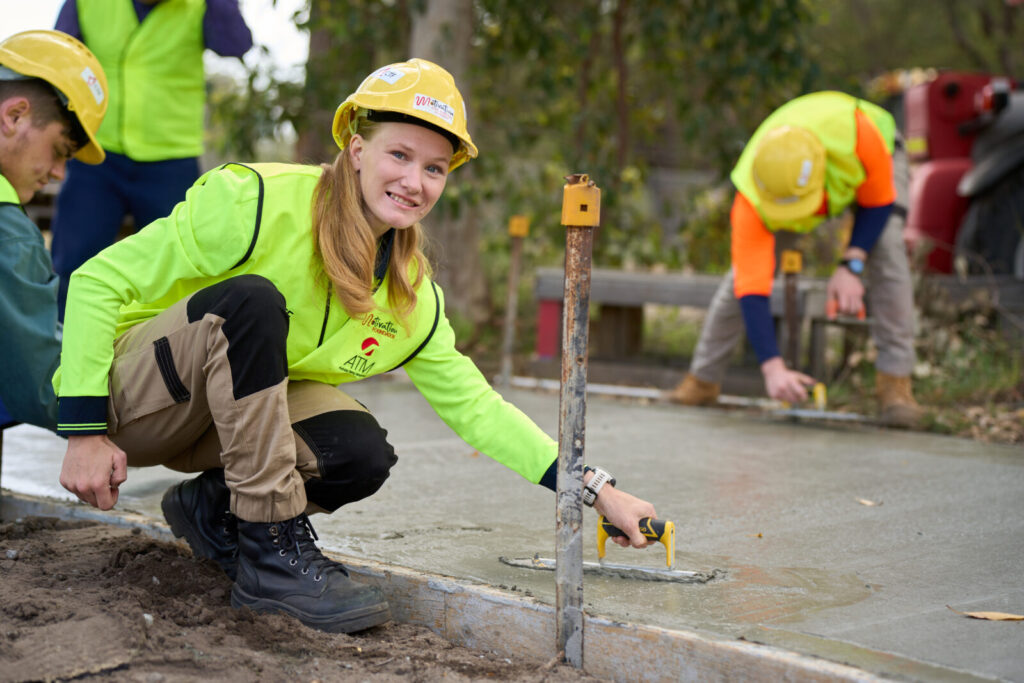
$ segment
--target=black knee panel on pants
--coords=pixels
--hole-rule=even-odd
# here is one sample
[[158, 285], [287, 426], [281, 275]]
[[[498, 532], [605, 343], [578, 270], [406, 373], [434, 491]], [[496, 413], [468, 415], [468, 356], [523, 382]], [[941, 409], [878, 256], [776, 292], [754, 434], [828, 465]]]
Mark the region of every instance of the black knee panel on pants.
[[287, 337], [289, 324], [285, 298], [271, 281], [261, 276], [249, 274], [234, 277], [196, 292], [190, 299], [187, 306], [188, 321], [196, 322], [209, 313], [224, 319], [222, 330], [228, 341], [228, 359], [232, 372], [234, 399], [243, 398], [281, 382], [287, 376]]
[[305, 484], [307, 499], [322, 508], [332, 512], [341, 506], [370, 496], [382, 486], [398, 459], [393, 448], [386, 440], [387, 433], [370, 413], [351, 410], [324, 413], [294, 424], [293, 428], [316, 456], [320, 477], [307, 480]]

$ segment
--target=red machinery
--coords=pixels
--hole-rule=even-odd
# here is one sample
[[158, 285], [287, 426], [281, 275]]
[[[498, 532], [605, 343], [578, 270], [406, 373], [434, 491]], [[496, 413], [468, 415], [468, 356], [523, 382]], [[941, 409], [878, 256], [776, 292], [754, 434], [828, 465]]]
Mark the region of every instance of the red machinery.
[[[1021, 145], [1022, 133], [1018, 119], [1024, 112], [1018, 102], [1023, 93], [1013, 93], [1010, 80], [985, 74], [949, 71], [931, 81], [911, 88], [904, 95], [906, 147], [912, 167], [905, 239], [912, 252], [923, 247], [928, 250], [925, 270], [946, 273], [953, 271], [954, 256], [962, 256], [984, 271], [1013, 272], [1013, 253], [1018, 247], [1020, 230], [1002, 217], [993, 214], [992, 206], [1005, 206], [1008, 195], [1016, 199], [1019, 194], [1014, 176], [1020, 176], [1024, 161]], [[1015, 186], [1007, 187], [1007, 177]]]

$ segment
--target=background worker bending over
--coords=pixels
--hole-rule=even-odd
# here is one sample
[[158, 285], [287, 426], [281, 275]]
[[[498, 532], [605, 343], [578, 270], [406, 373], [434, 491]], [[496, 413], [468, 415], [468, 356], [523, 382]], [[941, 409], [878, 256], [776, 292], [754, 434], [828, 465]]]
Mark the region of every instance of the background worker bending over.
[[715, 404], [730, 355], [744, 328], [759, 361], [768, 396], [793, 403], [805, 400], [813, 379], [785, 365], [778, 348], [769, 302], [776, 262], [776, 237], [791, 233], [808, 233], [852, 207], [855, 215], [850, 241], [827, 285], [827, 298], [838, 303], [839, 313], [855, 315], [864, 304], [865, 290], [862, 278], [868, 281], [867, 307], [872, 319], [871, 332], [878, 350], [876, 388], [882, 418], [893, 425], [910, 426], [919, 420], [923, 412], [912, 396], [910, 377], [915, 362], [912, 281], [902, 237], [907, 179], [905, 155], [891, 115], [878, 106], [837, 91], [812, 93], [792, 100], [775, 111], [755, 131], [730, 176], [737, 190], [730, 217], [732, 267], [717, 291], [708, 312], [689, 372], [671, 394], [673, 401], [689, 405]]

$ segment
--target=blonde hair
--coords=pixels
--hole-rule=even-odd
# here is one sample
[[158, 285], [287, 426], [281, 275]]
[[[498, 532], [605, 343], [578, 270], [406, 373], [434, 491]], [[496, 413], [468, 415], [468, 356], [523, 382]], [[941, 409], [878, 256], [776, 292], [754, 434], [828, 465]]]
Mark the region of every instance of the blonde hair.
[[[342, 150], [332, 164], [322, 164], [323, 171], [313, 194], [313, 236], [322, 276], [329, 280], [349, 316], [357, 318], [377, 308], [373, 298], [373, 281], [377, 250], [377, 242], [366, 215], [358, 175], [346, 150]], [[423, 229], [417, 222], [408, 228], [395, 231], [388, 268], [388, 306], [401, 318], [405, 318], [415, 308], [417, 301], [415, 290], [431, 271], [423, 249]], [[365, 139], [370, 139], [378, 126], [364, 119], [360, 123], [358, 132]], [[410, 263], [415, 263], [414, 279], [409, 280]]]

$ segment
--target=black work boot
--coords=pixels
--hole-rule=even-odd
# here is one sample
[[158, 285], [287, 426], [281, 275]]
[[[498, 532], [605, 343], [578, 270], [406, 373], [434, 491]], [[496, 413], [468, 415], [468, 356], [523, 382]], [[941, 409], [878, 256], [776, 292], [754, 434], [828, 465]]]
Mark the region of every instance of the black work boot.
[[225, 482], [223, 468], [215, 468], [204, 472], [196, 478], [179, 483], [167, 490], [161, 502], [162, 511], [175, 537], [185, 537], [195, 556], [215, 560], [231, 579], [235, 580], [238, 551], [237, 519], [230, 511], [230, 494]]
[[286, 521], [270, 523], [238, 522], [239, 555], [238, 574], [231, 595], [231, 605], [237, 608], [244, 606], [258, 612], [281, 612], [292, 616], [311, 628], [338, 633], [351, 633], [390, 621], [389, 606], [379, 589], [353, 582], [342, 565], [326, 558], [314, 544], [317, 537], [306, 514]]

